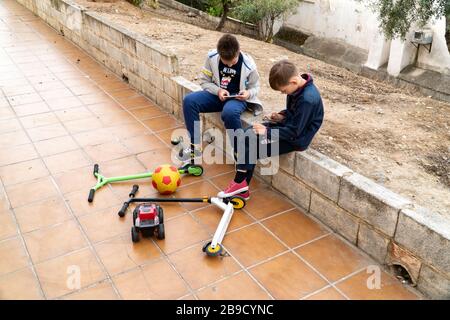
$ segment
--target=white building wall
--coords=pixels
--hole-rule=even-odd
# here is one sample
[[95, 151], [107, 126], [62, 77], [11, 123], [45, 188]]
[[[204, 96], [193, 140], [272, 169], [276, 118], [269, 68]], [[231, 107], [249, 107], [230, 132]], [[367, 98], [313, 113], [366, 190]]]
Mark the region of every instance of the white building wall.
[[[342, 40], [351, 45], [368, 51], [368, 59], [365, 65], [370, 68], [376, 69], [388, 62], [388, 72], [395, 76], [405, 67], [409, 64], [414, 63], [415, 49], [410, 43], [409, 38], [405, 41], [398, 40], [386, 41], [380, 33], [377, 15], [368, 8], [364, 2], [352, 0], [303, 0], [299, 5], [297, 13], [289, 17], [285, 24], [288, 27], [319, 37]], [[418, 56], [417, 65], [422, 68], [450, 74], [450, 55], [447, 48], [445, 38], [445, 17], [429, 26], [434, 32], [432, 49], [431, 54], [421, 46]]]
[[429, 69], [448, 74], [450, 74], [450, 54], [447, 47], [445, 36], [446, 22], [444, 17], [427, 26], [433, 30], [433, 40], [431, 52], [429, 53], [427, 49], [422, 46], [420, 48], [417, 64], [420, 68]]
[[300, 3], [296, 14], [289, 17], [285, 24], [287, 26], [301, 31], [305, 33], [314, 35], [319, 37], [339, 39], [362, 49], [369, 50], [374, 33], [377, 32], [378, 23], [376, 15], [369, 10], [364, 4], [353, 0], [305, 0]]

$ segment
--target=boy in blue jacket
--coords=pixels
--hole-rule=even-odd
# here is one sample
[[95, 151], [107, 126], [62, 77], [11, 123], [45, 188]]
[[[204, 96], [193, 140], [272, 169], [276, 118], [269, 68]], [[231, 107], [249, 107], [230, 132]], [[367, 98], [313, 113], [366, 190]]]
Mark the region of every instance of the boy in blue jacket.
[[[299, 74], [295, 65], [287, 60], [283, 60], [273, 65], [270, 72], [269, 81], [271, 88], [287, 95], [286, 109], [272, 114], [265, 119], [270, 121], [262, 124], [257, 123], [247, 129], [245, 134], [256, 135], [256, 139], [245, 139], [244, 152], [238, 153], [237, 169], [235, 177], [224, 191], [219, 192], [218, 197], [227, 197], [238, 195], [246, 199], [250, 198], [249, 184], [253, 174], [257, 159], [279, 155], [295, 151], [303, 151], [308, 148], [314, 136], [318, 131], [323, 121], [324, 113], [322, 100], [319, 92], [313, 82], [311, 75], [307, 74]], [[254, 145], [250, 144], [251, 140], [258, 142]]]

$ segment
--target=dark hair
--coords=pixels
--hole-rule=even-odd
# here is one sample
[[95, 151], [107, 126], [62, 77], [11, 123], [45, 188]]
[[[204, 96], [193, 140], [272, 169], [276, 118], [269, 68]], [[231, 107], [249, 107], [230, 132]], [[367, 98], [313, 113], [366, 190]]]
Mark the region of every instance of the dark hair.
[[219, 40], [217, 44], [217, 50], [219, 54], [220, 57], [226, 60], [231, 60], [235, 58], [238, 54], [240, 49], [240, 46], [238, 41], [236, 37], [230, 34], [224, 34]]
[[269, 77], [269, 81], [271, 88], [278, 91], [280, 87], [285, 86], [289, 84], [289, 80], [294, 76], [298, 74], [298, 71], [295, 65], [291, 62], [287, 60], [281, 60], [272, 66]]

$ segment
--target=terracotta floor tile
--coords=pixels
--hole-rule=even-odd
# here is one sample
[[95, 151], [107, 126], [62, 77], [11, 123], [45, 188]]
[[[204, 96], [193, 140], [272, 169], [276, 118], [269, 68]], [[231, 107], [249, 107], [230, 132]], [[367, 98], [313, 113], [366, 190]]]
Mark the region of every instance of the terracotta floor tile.
[[126, 90], [130, 87], [125, 83], [121, 81], [117, 80], [116, 81], [102, 82], [97, 82], [97, 83], [101, 89], [105, 90], [107, 92], [112, 95], [113, 93], [123, 91], [121, 90]]
[[169, 256], [169, 258], [173, 263], [178, 271], [192, 289], [196, 290], [231, 274], [236, 272], [241, 269], [237, 263], [230, 257], [211, 258], [205, 255], [205, 253], [196, 246], [180, 251]]
[[0, 210], [0, 241], [10, 237], [15, 236], [18, 232], [16, 223], [13, 216], [12, 212], [8, 210], [2, 211], [4, 210]]
[[170, 116], [166, 116], [158, 117], [146, 120], [143, 120], [143, 123], [149, 128], [153, 131], [156, 132], [167, 129], [174, 128], [181, 125], [181, 123], [174, 118], [176, 117]]
[[138, 108], [130, 110], [131, 113], [138, 118], [138, 119], [143, 120], [149, 119], [157, 116], [161, 116], [165, 114], [167, 114], [159, 108], [155, 106], [145, 106], [147, 107]]
[[83, 105], [83, 102], [75, 96], [71, 96], [73, 97], [58, 98], [54, 98], [46, 101], [47, 104], [51, 110], [62, 110], [79, 107]]
[[[233, 171], [225, 174], [221, 174], [213, 178], [209, 179], [221, 190], [225, 189], [227, 187], [231, 180], [233, 180], [235, 176], [235, 172], [233, 168]], [[254, 191], [255, 191], [263, 185], [256, 177], [253, 177], [250, 183], [250, 199], [252, 199], [253, 190]]]
[[45, 102], [34, 102], [36, 103], [25, 104], [13, 107], [15, 114], [20, 117], [25, 116], [40, 114], [49, 112], [50, 110], [48, 106]]
[[121, 204], [124, 200], [119, 199], [108, 187], [104, 187], [96, 191], [94, 199], [92, 203], [89, 203], [87, 200], [90, 188], [65, 195], [65, 198], [69, 206], [73, 212], [76, 216], [80, 216], [109, 208], [114, 208], [117, 212], [120, 208]]
[[74, 96], [74, 95], [71, 90], [70, 90], [67, 88], [58, 88], [60, 89], [53, 88], [53, 89], [41, 92], [40, 91], [40, 96], [45, 100], [47, 101], [56, 99], [65, 98], [70, 98]]
[[55, 174], [67, 171], [86, 166], [90, 163], [89, 162], [84, 154], [81, 150], [73, 150], [75, 151], [70, 151], [50, 156], [44, 158], [44, 162], [52, 174]]
[[23, 234], [32, 231], [68, 220], [72, 217], [66, 207], [62, 199], [58, 197], [54, 197], [15, 209], [16, 218]]
[[89, 238], [93, 243], [109, 239], [127, 232], [130, 232], [132, 225], [132, 214], [127, 214], [125, 217], [121, 218], [116, 214], [121, 207], [114, 207], [97, 212], [79, 217], [79, 221]]
[[154, 106], [153, 102], [150, 100], [141, 95], [140, 96], [128, 98], [119, 98], [118, 100], [123, 107], [127, 109], [131, 109], [141, 107], [150, 106]]
[[178, 299], [181, 300], [197, 300], [195, 296], [193, 295], [186, 295], [188, 296], [183, 296], [185, 297]]
[[[204, 170], [204, 176], [207, 178], [211, 178], [216, 176], [220, 174], [228, 173], [232, 172], [234, 175], [235, 171], [235, 165], [233, 164], [208, 164], [204, 162], [201, 164]], [[228, 183], [231, 181], [227, 181]]]
[[130, 272], [113, 277], [113, 281], [123, 299], [148, 299], [152, 300], [163, 299], [176, 299], [189, 293], [188, 289], [182, 280], [165, 260], [160, 259], [141, 268], [138, 268]]
[[245, 207], [245, 211], [246, 211], [256, 218], [261, 219], [266, 218], [277, 213], [288, 210], [294, 207], [287, 199], [276, 192], [270, 189], [266, 188], [260, 188], [251, 194], [251, 199], [247, 203]]
[[187, 141], [189, 144], [189, 136], [187, 131], [183, 125], [181, 125], [174, 128], [159, 131], [156, 135], [160, 137], [163, 140], [169, 145], [171, 145], [171, 143], [172, 139], [179, 138], [177, 137], [182, 136], [184, 141]]
[[113, 126], [125, 124], [129, 124], [129, 123], [133, 124], [137, 123], [136, 119], [126, 111], [116, 111], [112, 112], [106, 113], [100, 116], [99, 117], [101, 123], [105, 126]]
[[223, 241], [224, 246], [246, 267], [256, 263], [287, 250], [283, 245], [259, 225], [253, 225], [226, 235]]
[[122, 141], [124, 144], [132, 153], [137, 154], [156, 149], [164, 148], [165, 147], [164, 143], [159, 140], [159, 138], [151, 134], [146, 135], [138, 136], [128, 138]]
[[244, 271], [225, 280], [219, 282], [209, 287], [196, 292], [197, 296], [202, 300], [269, 300], [270, 296], [252, 279]]
[[92, 104], [104, 102], [108, 102], [112, 100], [109, 96], [103, 93], [98, 92], [96, 93], [78, 96], [78, 99], [83, 102], [83, 104], [87, 105]]
[[73, 137], [78, 143], [82, 147], [90, 145], [96, 145], [106, 143], [110, 141], [114, 141], [116, 140], [114, 136], [112, 136], [112, 132], [110, 128], [101, 128], [95, 130], [74, 134]]
[[83, 191], [88, 192], [91, 187], [96, 184], [96, 180], [93, 176], [93, 166], [91, 165], [60, 173], [55, 175], [54, 177], [57, 184], [61, 190], [63, 194], [64, 194], [76, 191]]
[[96, 258], [90, 249], [86, 248], [75, 252], [46, 261], [35, 266], [43, 291], [48, 299], [55, 298], [69, 293], [79, 289], [77, 286], [77, 275], [80, 275], [80, 287], [83, 288], [97, 282], [103, 280], [106, 276]]
[[71, 86], [70, 85], [70, 90], [73, 94], [78, 95], [92, 94], [95, 93], [99, 92], [100, 88], [91, 83], [92, 84], [87, 85]]
[[109, 281], [107, 281], [79, 291], [75, 293], [67, 295], [62, 299], [67, 300], [115, 300], [120, 299]]
[[0, 276], [9, 273], [16, 271], [25, 267], [29, 265], [29, 260], [27, 254], [20, 238], [16, 237], [11, 239], [5, 240], [0, 242]]
[[105, 114], [107, 114], [111, 112], [114, 112], [123, 111], [123, 108], [117, 103], [113, 101], [108, 101], [110, 102], [103, 102], [95, 104], [88, 105], [87, 108], [94, 114], [100, 117]]
[[135, 97], [141, 95], [136, 90], [132, 89], [127, 85], [125, 89], [117, 91], [111, 92], [110, 95], [117, 99], [127, 99]]
[[291, 253], [286, 253], [274, 259], [250, 269], [250, 271], [255, 277], [271, 294], [276, 299], [285, 299], [296, 300], [327, 285], [327, 282], [324, 280], [311, 269], [296, 256]]
[[76, 107], [68, 109], [60, 110], [56, 111], [55, 113], [58, 118], [63, 122], [64, 122], [83, 119], [88, 118], [93, 116], [92, 112], [86, 107], [82, 106], [80, 107]]
[[74, 219], [72, 219], [57, 225], [40, 229], [24, 234], [24, 239], [32, 259], [35, 264], [73, 251], [79, 249], [86, 247], [87, 243], [81, 232], [80, 228]]
[[62, 136], [46, 140], [35, 142], [35, 146], [41, 156], [44, 157], [78, 149], [78, 146], [74, 140], [71, 136]]
[[26, 94], [19, 95], [13, 96], [8, 96], [7, 98], [9, 101], [10, 105], [14, 107], [17, 106], [28, 104], [32, 104], [40, 102], [44, 101], [43, 100], [38, 93], [28, 93]]
[[[213, 205], [203, 208], [192, 213], [207, 229], [213, 235], [218, 226], [223, 214], [223, 211], [217, 207]], [[245, 226], [255, 221], [242, 210], [235, 210], [227, 230], [228, 233], [233, 230]]]
[[65, 122], [64, 125], [68, 131], [72, 134], [75, 134], [88, 131], [96, 130], [102, 128], [103, 126], [97, 117], [92, 116], [92, 117], [87, 118], [78, 120], [70, 121]]
[[327, 230], [300, 211], [295, 209], [264, 221], [263, 224], [291, 248], [312, 240], [323, 235], [328, 234]]
[[135, 136], [151, 133], [149, 130], [142, 125], [137, 123], [132, 123], [134, 124], [124, 124], [116, 126], [108, 127], [112, 132], [114, 136], [120, 138], [120, 139], [124, 139]]
[[35, 142], [38, 141], [45, 140], [61, 136], [67, 135], [67, 131], [65, 129], [62, 125], [63, 124], [56, 123], [58, 124], [47, 125], [49, 126], [43, 126], [35, 128], [27, 129], [28, 135], [30, 136], [31, 140]]
[[130, 155], [130, 153], [125, 146], [118, 142], [113, 142], [92, 146], [88, 146], [84, 147], [84, 149], [90, 158], [96, 163], [103, 162], [116, 159], [123, 158]]
[[26, 94], [31, 94], [36, 93], [36, 92], [32, 85], [24, 85], [20, 86], [14, 85], [12, 86], [4, 86], [2, 89], [3, 93], [7, 96], [14, 96]]
[[3, 148], [0, 154], [0, 166], [4, 166], [24, 161], [31, 160], [38, 158], [38, 155], [34, 148], [33, 144], [26, 144], [7, 148]]
[[338, 288], [351, 299], [364, 300], [415, 300], [421, 298], [407, 289], [397, 280], [383, 271], [380, 272], [381, 279], [379, 288], [373, 287], [369, 288], [368, 284], [372, 285], [376, 284], [370, 279], [374, 276], [373, 272], [368, 273], [366, 269], [336, 285]]
[[353, 247], [333, 235], [329, 235], [329, 236], [313, 242], [297, 249], [296, 252], [304, 258], [315, 268], [320, 272], [329, 280], [333, 282], [338, 280], [358, 270], [374, 263], [360, 253]]
[[[165, 226], [165, 240], [156, 240], [157, 245], [167, 254], [171, 253], [202, 241], [206, 241], [210, 236], [201, 225], [196, 222], [190, 215], [184, 215], [164, 222]], [[197, 249], [201, 251], [202, 244], [199, 244]]]
[[56, 89], [60, 89], [65, 87], [64, 83], [61, 81], [51, 81], [51, 78], [50, 81], [43, 81], [32, 83], [34, 82], [30, 81], [33, 85], [34, 89], [38, 92], [48, 91], [49, 90]]
[[[107, 177], [129, 175], [148, 172], [147, 171], [144, 166], [133, 156], [129, 156], [124, 158], [112, 160], [100, 163], [100, 173]], [[141, 182], [144, 180], [135, 180]]]
[[13, 118], [15, 117], [15, 113], [13, 109], [8, 106], [5, 106], [0, 108], [0, 120], [4, 120]]
[[21, 117], [20, 120], [26, 129], [33, 128], [41, 126], [47, 126], [53, 124], [59, 123], [59, 120], [53, 112], [45, 112], [47, 113], [43, 113], [29, 116]]
[[40, 290], [38, 281], [31, 268], [27, 268], [19, 271], [2, 276], [0, 276], [0, 300], [32, 300], [43, 299], [42, 295]]
[[0, 175], [5, 186], [19, 183], [44, 177], [49, 175], [49, 173], [43, 162], [39, 159], [35, 159], [5, 166], [0, 168]]
[[0, 136], [0, 148], [8, 148], [20, 145], [26, 144], [31, 142], [25, 132], [21, 130], [22, 131], [16, 131], [8, 133], [2, 134]]
[[142, 162], [145, 166], [147, 170], [149, 170], [153, 171], [158, 166], [164, 164], [170, 164], [172, 163], [171, 158], [171, 152], [169, 148], [159, 148], [143, 153], [141, 153], [136, 156], [138, 160]]
[[133, 243], [131, 239], [131, 233], [129, 232], [104, 242], [100, 243], [95, 246], [96, 251], [110, 275], [115, 275], [130, 270], [148, 263], [154, 259], [160, 257], [161, 253], [151, 239], [146, 238], [142, 239], [137, 243]]
[[335, 289], [331, 287], [328, 288], [313, 295], [306, 299], [307, 300], [346, 300], [346, 298]]
[[36, 180], [31, 182], [27, 182], [6, 187], [6, 191], [10, 200], [12, 208], [18, 207], [40, 200], [57, 195], [57, 189], [49, 177], [44, 178]]
[[21, 130], [22, 128], [19, 121], [15, 119], [9, 119], [7, 120], [0, 120], [0, 134], [8, 133], [11, 132]]
[[[205, 196], [216, 196], [219, 190], [212, 185], [212, 184], [205, 180], [201, 180], [201, 181], [187, 185], [188, 186], [183, 186], [183, 181], [181, 187], [178, 188], [174, 196], [181, 198], [197, 198]], [[201, 208], [205, 206], [203, 203], [182, 203], [182, 206], [190, 210]]]

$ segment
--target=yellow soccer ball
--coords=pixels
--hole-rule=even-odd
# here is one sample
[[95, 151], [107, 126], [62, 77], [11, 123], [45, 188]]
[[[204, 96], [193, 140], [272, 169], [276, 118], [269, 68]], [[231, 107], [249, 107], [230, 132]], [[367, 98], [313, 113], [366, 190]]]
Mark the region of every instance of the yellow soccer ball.
[[171, 165], [162, 165], [157, 167], [153, 173], [152, 178], [152, 184], [155, 189], [157, 189], [160, 194], [166, 195], [171, 194], [175, 192], [177, 188], [181, 183], [181, 177], [179, 172], [177, 168]]

